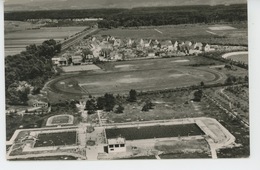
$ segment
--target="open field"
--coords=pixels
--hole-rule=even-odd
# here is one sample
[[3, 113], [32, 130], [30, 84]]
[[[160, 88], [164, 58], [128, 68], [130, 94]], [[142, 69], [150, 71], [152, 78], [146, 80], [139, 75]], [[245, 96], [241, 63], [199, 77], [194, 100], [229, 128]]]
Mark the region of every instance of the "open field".
[[140, 39], [140, 37], [144, 39], [156, 39], [161, 40], [166, 39], [182, 41], [200, 41], [205, 43], [216, 44], [239, 44], [246, 45], [248, 44], [247, 39], [247, 28], [244, 26], [228, 24], [226, 25], [217, 25], [195, 24], [188, 24], [184, 25], [180, 25], [160, 26], [155, 27], [153, 26], [148, 27], [132, 28], [126, 28], [122, 29], [120, 28], [104, 30], [99, 32], [98, 35], [109, 35], [121, 38], [127, 38]]
[[152, 126], [136, 127], [122, 128], [110, 129], [106, 129], [106, 137], [109, 138], [115, 138], [119, 136], [121, 136], [128, 140], [148, 139], [157, 138], [175, 137], [182, 136], [189, 136], [202, 135], [205, 133], [195, 124], [184, 124], [182, 125], [164, 125]]
[[37, 137], [38, 140], [36, 142], [34, 146], [35, 147], [43, 147], [54, 146], [67, 145], [71, 145], [76, 144], [77, 132], [75, 131], [71, 132], [66, 132], [48, 133], [40, 133]]
[[190, 57], [183, 62], [178, 61], [184, 61], [185, 57], [179, 58], [175, 58], [164, 59], [144, 60], [127, 61], [119, 62], [107, 63], [99, 65], [98, 66], [103, 69], [103, 72], [84, 74], [83, 73], [64, 76], [57, 79], [51, 82], [50, 87], [56, 91], [63, 93], [74, 94], [80, 94], [84, 95], [88, 94], [97, 95], [107, 93], [127, 93], [130, 89], [143, 90], [150, 90], [170, 88], [191, 85], [196, 85], [203, 81], [207, 83], [221, 82], [224, 76], [216, 70], [205, 67], [195, 67], [189, 66], [189, 64], [196, 63], [198, 59]]
[[5, 56], [16, 54], [20, 52], [25, 49], [25, 47], [31, 44], [35, 44], [38, 45], [42, 43], [44, 41], [49, 39], [53, 39], [57, 41], [65, 40], [63, 39], [77, 33], [85, 29], [85, 27], [43, 27], [39, 29], [25, 30], [27, 29], [14, 32], [10, 32], [5, 34]]
[[240, 52], [233, 52], [225, 54], [221, 57], [226, 58], [227, 58], [231, 59], [235, 61], [238, 61], [243, 63], [248, 64], [248, 57], [249, 59], [248, 54], [248, 52], [243, 52], [244, 51]]

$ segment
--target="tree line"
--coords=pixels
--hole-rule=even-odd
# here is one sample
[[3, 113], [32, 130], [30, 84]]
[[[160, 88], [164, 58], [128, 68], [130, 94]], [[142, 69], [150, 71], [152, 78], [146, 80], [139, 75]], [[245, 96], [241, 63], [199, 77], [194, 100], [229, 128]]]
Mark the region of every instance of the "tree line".
[[[39, 93], [45, 82], [48, 78], [54, 74], [52, 67], [52, 63], [51, 59], [55, 54], [59, 53], [61, 49], [61, 45], [57, 44], [54, 39], [44, 41], [41, 45], [35, 45], [35, 44], [27, 46], [25, 51], [24, 51], [19, 54], [14, 55], [10, 55], [5, 58], [5, 82], [6, 100], [8, 104], [26, 104], [28, 97], [28, 93]], [[29, 87], [24, 88], [26, 89], [17, 90], [20, 81], [24, 81], [34, 88], [31, 92]]]
[[247, 21], [247, 4], [235, 4], [228, 6], [221, 5], [213, 6], [204, 5], [192, 6], [183, 6], [161, 7], [144, 7], [128, 9], [101, 9], [67, 10], [38, 11], [33, 11], [11, 12], [5, 13], [5, 20], [15, 20], [24, 21], [28, 19], [64, 19], [87, 18], [103, 18], [103, 20], [97, 22], [100, 28], [131, 27], [148, 26], [180, 24], [211, 23], [228, 22], [236, 22]]

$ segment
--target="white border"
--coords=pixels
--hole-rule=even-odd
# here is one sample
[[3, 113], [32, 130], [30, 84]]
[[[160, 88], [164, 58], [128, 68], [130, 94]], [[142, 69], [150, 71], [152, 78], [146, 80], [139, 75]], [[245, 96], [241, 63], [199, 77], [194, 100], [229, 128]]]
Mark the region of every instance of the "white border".
[[260, 95], [260, 76], [258, 75], [260, 62], [260, 24], [259, 20], [260, 0], [248, 0], [249, 22], [248, 21], [249, 31], [249, 55], [250, 57], [249, 62], [250, 94], [250, 126], [251, 130], [250, 134], [251, 142], [251, 156], [247, 159], [231, 159], [205, 160], [201, 159], [191, 160], [158, 160], [152, 161], [148, 160], [132, 161], [123, 160], [117, 161], [45, 161], [32, 161], [12, 162], [6, 161], [5, 156], [5, 109], [4, 86], [4, 54], [3, 39], [4, 35], [3, 26], [3, 5], [2, 0], [0, 4], [0, 56], [1, 54], [0, 63], [0, 87], [1, 91], [0, 99], [1, 103], [0, 122], [0, 169], [7, 170], [15, 170], [19, 169], [32, 170], [60, 169], [65, 170], [77, 169], [84, 170], [90, 169], [94, 170], [101, 169], [111, 170], [122, 169], [126, 170], [143, 169], [154, 169], [158, 170], [163, 169], [176, 169], [180, 170], [185, 169], [212, 170], [234, 170], [246, 170], [244, 169], [256, 170], [260, 169], [260, 136], [257, 130], [260, 130], [260, 122], [258, 122], [260, 117], [260, 104], [258, 100]]

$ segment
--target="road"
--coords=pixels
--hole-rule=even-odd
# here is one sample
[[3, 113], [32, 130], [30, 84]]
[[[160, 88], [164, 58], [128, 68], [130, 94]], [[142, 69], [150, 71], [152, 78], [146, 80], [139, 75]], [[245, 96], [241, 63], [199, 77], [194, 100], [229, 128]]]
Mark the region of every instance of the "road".
[[97, 29], [96, 27], [85, 31], [84, 31], [75, 37], [74, 37], [63, 42], [62, 41], [61, 51], [63, 51], [67, 49], [69, 47], [75, 44], [81, 40], [86, 36], [98, 31], [98, 27]]

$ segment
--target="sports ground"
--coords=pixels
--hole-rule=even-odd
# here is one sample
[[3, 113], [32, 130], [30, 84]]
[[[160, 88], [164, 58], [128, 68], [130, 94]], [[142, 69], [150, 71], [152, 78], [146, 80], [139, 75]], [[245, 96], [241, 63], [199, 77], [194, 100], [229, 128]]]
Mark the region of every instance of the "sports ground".
[[194, 63], [193, 58], [177, 57], [175, 58], [158, 59], [148, 60], [143, 60], [125, 61], [109, 63], [106, 63], [98, 65], [102, 70], [102, 72], [82, 73], [70, 75], [62, 76], [52, 82], [50, 86], [53, 91], [66, 94], [98, 95], [106, 93], [116, 93], [120, 94], [125, 93], [132, 89], [143, 91], [172, 88], [177, 87], [193, 85], [197, 85], [202, 81], [206, 83], [212, 83], [222, 81], [223, 75], [215, 70], [207, 67], [192, 67], [188, 65]]

